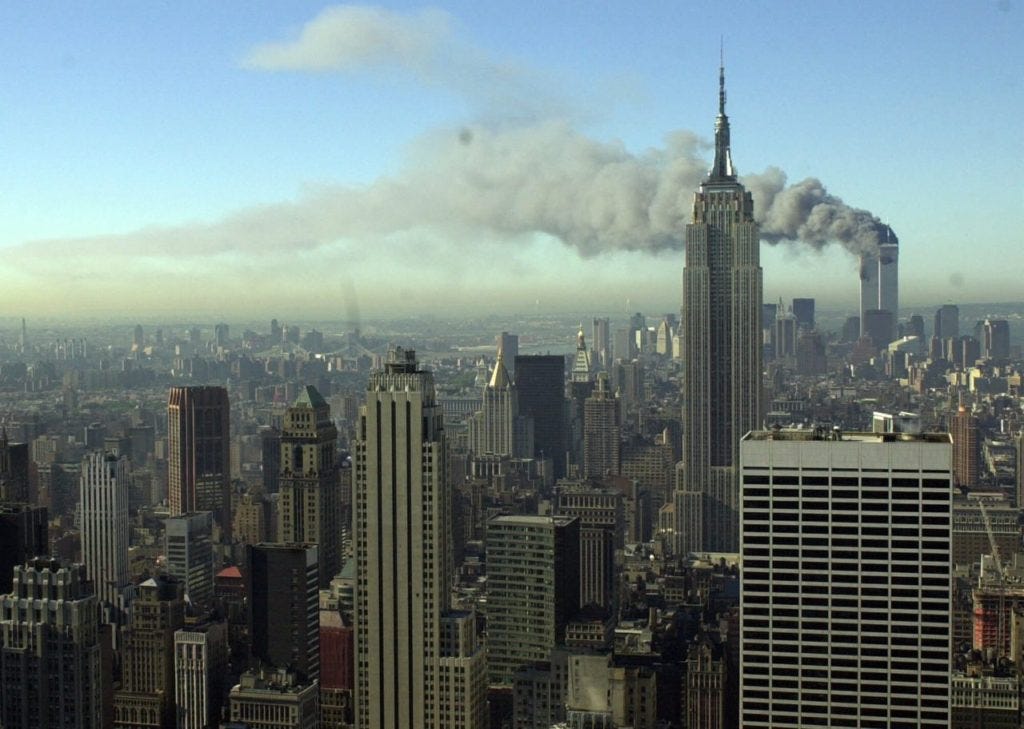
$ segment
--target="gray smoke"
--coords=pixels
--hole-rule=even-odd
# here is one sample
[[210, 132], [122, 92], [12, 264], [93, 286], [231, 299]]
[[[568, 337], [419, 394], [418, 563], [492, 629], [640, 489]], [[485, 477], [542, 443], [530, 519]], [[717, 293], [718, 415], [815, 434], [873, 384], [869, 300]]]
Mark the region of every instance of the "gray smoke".
[[887, 237], [896, 238], [890, 229], [869, 211], [848, 206], [838, 197], [829, 193], [819, 179], [809, 178], [787, 187], [785, 173], [773, 166], [763, 173], [744, 177], [743, 182], [754, 198], [756, 218], [759, 224], [762, 239], [772, 244], [784, 241], [798, 241], [819, 249], [830, 243], [838, 243], [855, 255], [874, 252]]
[[[421, 138], [413, 147], [402, 170], [363, 187], [331, 185], [308, 190], [299, 200], [244, 209], [215, 222], [143, 229], [131, 234], [30, 243], [10, 251], [14, 260], [24, 263], [41, 255], [56, 261], [72, 255], [164, 259], [171, 250], [176, 257], [206, 257], [224, 253], [255, 254], [289, 251], [337, 249], [352, 255], [398, 236], [448, 241], [451, 246], [475, 245], [483, 237], [514, 242], [530, 234], [547, 233], [587, 257], [615, 250], [663, 251], [682, 248], [695, 190], [707, 173], [706, 145], [690, 132], [668, 134], [663, 147], [633, 154], [620, 143], [596, 141], [582, 134], [566, 122], [545, 122], [512, 128], [470, 127], [437, 131]], [[819, 248], [835, 241], [856, 254], [875, 249], [886, 228], [872, 213], [847, 206], [813, 177], [787, 187], [785, 174], [772, 167], [763, 173], [742, 178], [754, 198], [756, 218], [766, 242], [797, 241]]]

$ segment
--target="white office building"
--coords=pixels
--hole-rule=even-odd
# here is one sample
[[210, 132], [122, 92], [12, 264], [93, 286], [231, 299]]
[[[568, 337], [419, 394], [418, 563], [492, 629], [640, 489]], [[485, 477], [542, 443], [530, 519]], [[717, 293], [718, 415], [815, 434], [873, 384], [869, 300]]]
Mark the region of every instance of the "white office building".
[[129, 505], [130, 473], [127, 458], [102, 451], [89, 453], [83, 460], [81, 469], [79, 513], [81, 532], [83, 560], [89, 580], [93, 582], [96, 595], [102, 603], [119, 607], [123, 605], [122, 598], [129, 581], [128, 567], [129, 527], [128, 511]]
[[855, 433], [818, 430], [751, 432], [742, 440], [741, 723], [746, 729], [822, 726], [876, 728], [950, 727], [951, 556], [952, 448], [948, 434]]

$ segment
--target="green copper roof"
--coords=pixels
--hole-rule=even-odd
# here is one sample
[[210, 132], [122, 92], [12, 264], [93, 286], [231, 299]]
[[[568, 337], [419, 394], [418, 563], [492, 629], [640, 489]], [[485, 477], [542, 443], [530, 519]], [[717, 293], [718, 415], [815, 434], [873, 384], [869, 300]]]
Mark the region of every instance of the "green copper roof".
[[315, 409], [328, 407], [328, 404], [315, 387], [311, 385], [306, 385], [301, 390], [293, 405], [295, 407], [307, 407]]

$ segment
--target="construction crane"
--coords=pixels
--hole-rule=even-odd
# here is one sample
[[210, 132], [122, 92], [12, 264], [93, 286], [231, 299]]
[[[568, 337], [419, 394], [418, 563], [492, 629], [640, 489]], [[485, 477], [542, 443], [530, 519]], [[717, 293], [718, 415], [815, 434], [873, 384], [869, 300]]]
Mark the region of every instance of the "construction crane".
[[992, 557], [996, 567], [998, 578], [995, 589], [998, 595], [997, 632], [997, 644], [1001, 652], [1006, 642], [1007, 627], [1006, 622], [1006, 581], [998, 546], [992, 526], [990, 517], [985, 505], [986, 499], [982, 497], [977, 499], [978, 505], [990, 544]]

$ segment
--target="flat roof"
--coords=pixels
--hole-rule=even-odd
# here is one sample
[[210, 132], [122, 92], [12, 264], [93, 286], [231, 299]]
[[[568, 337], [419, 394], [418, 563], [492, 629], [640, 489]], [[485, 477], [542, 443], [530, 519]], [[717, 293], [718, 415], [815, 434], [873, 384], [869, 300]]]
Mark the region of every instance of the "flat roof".
[[559, 515], [553, 516], [527, 515], [498, 515], [491, 520], [494, 522], [504, 524], [517, 524], [527, 526], [543, 526], [551, 524], [562, 525], [567, 524], [578, 517], [572, 516]]
[[880, 433], [860, 431], [845, 431], [822, 428], [810, 429], [787, 429], [750, 431], [741, 440], [746, 441], [816, 441], [882, 443], [953, 443], [950, 433]]

